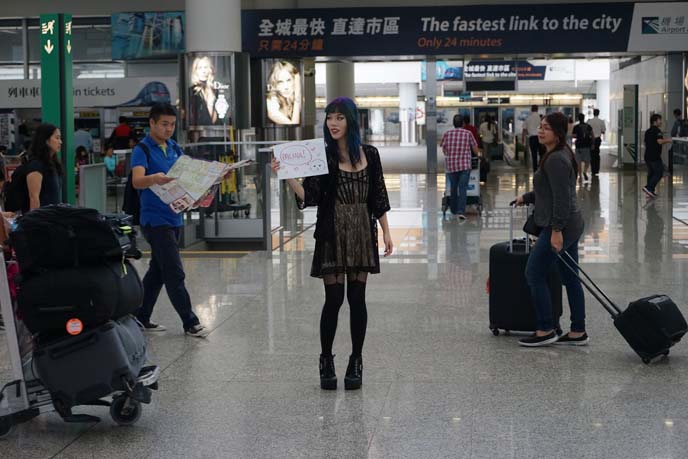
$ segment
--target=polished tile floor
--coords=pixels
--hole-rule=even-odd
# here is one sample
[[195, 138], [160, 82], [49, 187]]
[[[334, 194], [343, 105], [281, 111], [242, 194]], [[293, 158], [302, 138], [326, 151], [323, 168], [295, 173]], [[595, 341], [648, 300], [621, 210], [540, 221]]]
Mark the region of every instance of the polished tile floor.
[[[82, 412], [104, 415], [99, 424], [65, 424], [54, 414], [46, 414], [24, 425], [0, 444], [1, 458], [383, 458], [686, 458], [688, 449], [688, 343], [678, 344], [669, 359], [645, 366], [616, 333], [610, 319], [591, 297], [586, 297], [590, 347], [521, 349], [513, 336], [494, 337], [488, 329], [486, 284], [489, 246], [508, 237], [507, 202], [530, 186], [527, 171], [496, 167], [482, 193], [486, 211], [464, 223], [444, 220], [438, 206], [445, 179], [409, 174], [386, 176], [393, 209], [389, 217], [398, 251], [383, 262], [382, 274], [370, 278], [368, 289], [369, 326], [364, 353], [364, 386], [360, 392], [322, 392], [318, 385], [318, 321], [324, 293], [320, 282], [308, 276], [313, 248], [312, 229], [272, 253], [254, 253], [238, 258], [189, 258], [185, 260], [189, 290], [201, 320], [214, 331], [206, 340], [183, 337], [180, 323], [163, 293], [154, 318], [170, 328], [166, 333], [150, 336], [150, 361], [164, 369], [160, 390], [138, 424], [130, 428], [117, 427], [100, 408], [86, 408]], [[643, 173], [608, 170], [578, 191], [587, 224], [581, 248], [583, 266], [620, 305], [649, 293], [668, 293], [687, 314], [688, 228], [688, 192], [681, 173], [659, 188], [660, 199], [648, 204], [641, 190]], [[335, 350], [339, 376], [343, 376], [350, 348], [347, 307], [342, 310]], [[0, 366], [6, 371], [8, 357], [0, 351]]]

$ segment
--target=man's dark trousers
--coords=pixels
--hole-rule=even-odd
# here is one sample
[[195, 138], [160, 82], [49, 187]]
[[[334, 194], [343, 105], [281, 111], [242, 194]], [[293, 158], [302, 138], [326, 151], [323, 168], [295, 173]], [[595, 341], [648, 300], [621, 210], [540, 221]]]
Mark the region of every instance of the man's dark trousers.
[[158, 298], [160, 291], [164, 285], [171, 302], [181, 319], [185, 330], [199, 324], [199, 320], [193, 312], [190, 297], [184, 283], [185, 275], [178, 247], [180, 232], [180, 227], [163, 226], [157, 227], [143, 226], [142, 231], [145, 238], [151, 247], [152, 253], [149, 268], [143, 280], [144, 294], [143, 303], [137, 314], [137, 318], [144, 324], [150, 322], [154, 306]]
[[600, 169], [600, 161], [601, 163], [600, 154], [601, 139], [602, 138], [598, 137], [594, 139], [593, 149], [592, 147], [591, 152], [591, 171], [593, 175], [599, 174]]
[[538, 157], [540, 146], [538, 136], [529, 136], [529, 146], [531, 154], [533, 172], [537, 171], [538, 165]]
[[647, 168], [648, 172], [647, 183], [646, 187], [650, 192], [655, 193], [655, 189], [658, 184], [661, 180], [663, 176], [664, 170], [664, 165], [661, 159], [660, 160], [648, 161], [646, 159]]

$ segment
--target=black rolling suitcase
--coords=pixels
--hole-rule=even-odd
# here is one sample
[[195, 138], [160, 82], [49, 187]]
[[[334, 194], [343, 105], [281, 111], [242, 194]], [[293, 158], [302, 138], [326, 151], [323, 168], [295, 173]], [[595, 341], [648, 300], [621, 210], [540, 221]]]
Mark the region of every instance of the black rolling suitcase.
[[[560, 254], [561, 258], [573, 272], [577, 274], [581, 282], [586, 288], [612, 316], [614, 325], [630, 346], [641, 358], [644, 363], [648, 364], [653, 359], [660, 356], [667, 356], [671, 347], [681, 340], [688, 330], [688, 325], [680, 310], [670, 297], [663, 295], [654, 295], [631, 302], [623, 312], [580, 267], [567, 253], [565, 257]], [[575, 272], [574, 266], [578, 268], [579, 274]]]
[[[490, 328], [495, 336], [499, 335], [499, 330], [512, 331], [524, 331], [528, 332], [536, 330], [536, 318], [534, 306], [525, 276], [526, 267], [530, 252], [530, 241], [528, 237], [514, 240], [513, 233], [514, 208], [510, 208], [509, 241], [496, 244], [490, 248], [488, 290], [489, 288], [489, 312]], [[551, 295], [554, 323], [558, 334], [562, 333], [559, 323], [562, 313], [562, 285], [558, 270], [555, 266], [551, 271], [548, 280]]]
[[37, 374], [40, 380], [50, 392], [58, 410], [66, 410], [70, 407], [95, 401], [117, 391], [127, 391], [134, 386], [147, 358], [145, 339], [143, 333], [135, 319], [129, 315], [114, 321], [110, 321], [98, 327], [85, 331], [78, 335], [43, 344], [39, 342], [33, 356]]

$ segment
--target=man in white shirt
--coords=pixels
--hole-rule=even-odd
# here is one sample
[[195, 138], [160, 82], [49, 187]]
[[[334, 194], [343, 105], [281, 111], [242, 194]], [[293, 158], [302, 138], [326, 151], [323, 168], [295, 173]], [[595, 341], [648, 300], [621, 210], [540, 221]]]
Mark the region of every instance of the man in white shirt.
[[538, 105], [532, 105], [530, 114], [525, 121], [523, 131], [523, 143], [526, 144], [526, 136], [527, 138], [532, 160], [533, 172], [537, 171], [538, 165], [538, 156], [540, 148], [538, 137], [538, 130], [540, 125], [541, 119], [538, 113]]
[[594, 109], [593, 113], [594, 119], [590, 119], [586, 122], [592, 127], [594, 139], [593, 146], [591, 150], [591, 171], [593, 176], [599, 175], [600, 165], [600, 147], [602, 139], [602, 135], [604, 135], [606, 131], [605, 125], [605, 121], [599, 118], [599, 109]]

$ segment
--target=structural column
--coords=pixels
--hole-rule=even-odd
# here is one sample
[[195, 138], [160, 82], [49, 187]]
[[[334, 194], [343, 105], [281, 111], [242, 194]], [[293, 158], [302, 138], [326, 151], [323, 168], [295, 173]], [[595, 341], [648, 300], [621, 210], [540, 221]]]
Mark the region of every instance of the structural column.
[[355, 100], [355, 78], [354, 63], [349, 62], [326, 63], [326, 98], [328, 102], [337, 97], [348, 97]]
[[41, 99], [42, 107], [41, 112], [42, 122], [53, 124], [61, 130], [63, 143], [62, 148], [62, 162], [65, 167], [65, 180], [62, 192], [64, 202], [75, 205], [76, 199], [74, 173], [74, 144], [73, 140], [74, 128], [72, 52], [72, 16], [65, 14], [48, 14], [40, 16], [41, 58]]
[[316, 138], [314, 130], [316, 121], [316, 88], [315, 65], [315, 58], [305, 58], [302, 60], [303, 64], [303, 110], [304, 138]]
[[241, 0], [186, 0], [186, 52], [241, 52]]
[[413, 146], [417, 145], [416, 138], [416, 124], [415, 120], [418, 90], [418, 85], [414, 83], [399, 83], [399, 90], [400, 101], [399, 110], [399, 118], [401, 129], [401, 146]]
[[668, 53], [666, 60], [666, 68], [665, 73], [667, 81], [667, 101], [665, 121], [665, 128], [671, 129], [674, 121], [673, 114], [673, 110], [678, 108], [685, 112], [684, 99], [685, 92], [684, 81], [684, 57], [682, 53]]
[[610, 119], [610, 80], [596, 80], [596, 93], [597, 104], [596, 108], [600, 110], [600, 114], [599, 117], [604, 120], [608, 123]]
[[[677, 108], [682, 111], [684, 118], [686, 113], [685, 98], [686, 90], [684, 84], [685, 66], [683, 53], [668, 53], [666, 59], [666, 67], [665, 72], [667, 92], [664, 122], [664, 130], [670, 131], [674, 123], [673, 110]], [[668, 163], [669, 171], [673, 173], [673, 150], [669, 152]], [[683, 148], [682, 144], [679, 148]]]
[[425, 126], [426, 130], [427, 168], [427, 172], [435, 181], [438, 168], [437, 159], [437, 104], [436, 100], [437, 94], [436, 69], [436, 62], [435, 58], [429, 58], [426, 62], [426, 79], [424, 92], [426, 96], [425, 112], [426, 118]]

